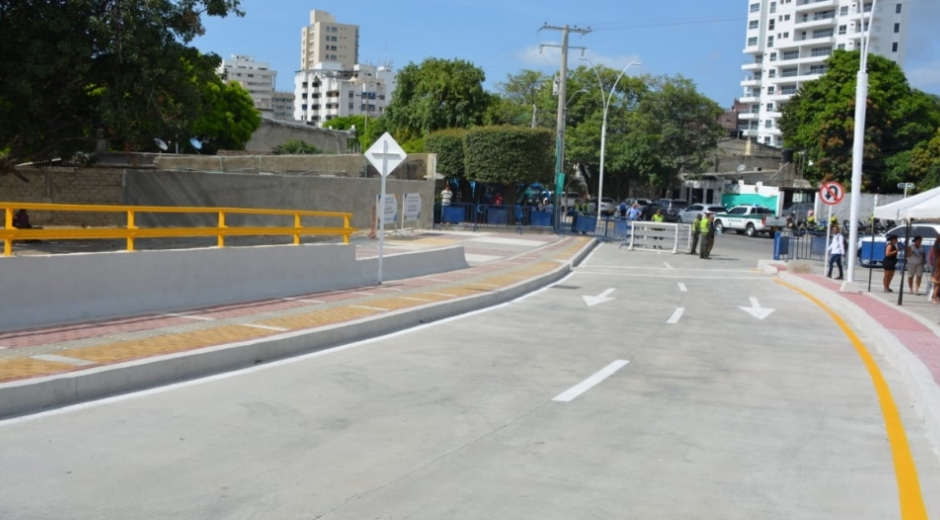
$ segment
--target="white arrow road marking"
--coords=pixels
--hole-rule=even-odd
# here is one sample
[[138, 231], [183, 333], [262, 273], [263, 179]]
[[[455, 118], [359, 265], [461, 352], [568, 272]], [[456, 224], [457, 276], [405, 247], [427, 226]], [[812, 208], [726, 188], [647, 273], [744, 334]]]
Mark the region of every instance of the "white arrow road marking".
[[588, 307], [591, 307], [614, 300], [615, 298], [609, 296], [617, 289], [611, 288], [603, 292], [597, 296], [582, 296], [583, 300]]
[[740, 309], [746, 312], [756, 318], [762, 320], [766, 319], [769, 315], [770, 316], [776, 309], [762, 308], [757, 298], [750, 297], [751, 307], [740, 307]]
[[680, 320], [683, 314], [685, 309], [680, 307], [681, 308], [677, 308], [673, 314], [667, 322], [667, 324], [677, 324]]
[[678, 285], [680, 292], [688, 292], [687, 286], [683, 283], [678, 283]]
[[569, 402], [581, 395], [606, 379], [628, 364], [630, 361], [622, 360], [618, 360], [611, 363], [607, 366], [578, 384], [574, 386], [552, 399], [554, 402]]

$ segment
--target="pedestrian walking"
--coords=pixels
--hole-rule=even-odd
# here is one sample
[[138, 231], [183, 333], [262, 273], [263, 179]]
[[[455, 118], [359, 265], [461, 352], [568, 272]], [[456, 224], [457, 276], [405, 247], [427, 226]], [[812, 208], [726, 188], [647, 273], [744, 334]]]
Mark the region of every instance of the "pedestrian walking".
[[931, 248], [927, 256], [927, 264], [931, 266], [932, 274], [931, 278], [932, 288], [930, 296], [931, 301], [935, 304], [940, 304], [940, 240], [937, 240]]
[[922, 236], [918, 236], [913, 237], [911, 245], [906, 248], [906, 259], [908, 274], [908, 283], [911, 293], [915, 295], [919, 294], [926, 263], [926, 251], [922, 244]]
[[697, 214], [692, 224], [692, 239], [691, 250], [690, 254], [694, 255], [697, 254], [697, 250], [701, 234], [700, 226], [702, 219], [702, 214]]
[[843, 273], [842, 260], [845, 253], [845, 242], [844, 237], [840, 231], [838, 225], [833, 225], [831, 229], [832, 235], [831, 241], [827, 249], [830, 255], [828, 266], [827, 278], [832, 278], [833, 266], [838, 266], [839, 275], [835, 280], [843, 280]]
[[884, 276], [883, 279], [883, 286], [884, 292], [889, 293], [894, 291], [889, 287], [894, 276], [897, 265], [899, 249], [898, 248], [898, 239], [897, 235], [891, 234], [887, 238], [883, 263]]

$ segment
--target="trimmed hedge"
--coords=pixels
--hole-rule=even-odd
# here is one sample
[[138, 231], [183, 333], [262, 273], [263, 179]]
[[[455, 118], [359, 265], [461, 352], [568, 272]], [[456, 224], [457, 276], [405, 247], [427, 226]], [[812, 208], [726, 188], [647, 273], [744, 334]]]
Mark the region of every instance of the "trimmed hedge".
[[437, 154], [437, 170], [449, 178], [465, 178], [465, 172], [464, 139], [467, 131], [461, 129], [448, 129], [434, 132], [425, 137], [424, 142], [425, 151]]
[[554, 160], [553, 151], [554, 133], [547, 129], [505, 126], [475, 127], [467, 132], [464, 138], [464, 171], [467, 179], [479, 182], [508, 185], [521, 182], [551, 182], [553, 178]]

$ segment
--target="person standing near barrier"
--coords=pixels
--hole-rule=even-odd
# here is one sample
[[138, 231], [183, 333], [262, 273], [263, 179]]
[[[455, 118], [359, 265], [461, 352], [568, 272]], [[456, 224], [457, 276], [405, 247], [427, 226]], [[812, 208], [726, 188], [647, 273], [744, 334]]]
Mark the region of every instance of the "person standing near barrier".
[[709, 213], [701, 220], [700, 227], [701, 240], [700, 247], [700, 259], [710, 259], [710, 255], [715, 239], [714, 214]]
[[[655, 223], [660, 223], [664, 222], [664, 217], [662, 209], [657, 209], [655, 214], [652, 216], [651, 221]], [[655, 226], [652, 230], [657, 233], [663, 231], [663, 228], [656, 228]], [[654, 237], [654, 240], [662, 240], [662, 237]], [[657, 249], [661, 249], [661, 246], [657, 245], [658, 246], [653, 246]]]
[[907, 270], [909, 274], [908, 279], [908, 283], [911, 293], [915, 295], [919, 294], [925, 268], [926, 260], [926, 251], [922, 244], [922, 237], [918, 235], [913, 238], [911, 245], [906, 248], [906, 254]]
[[931, 267], [932, 272], [931, 277], [932, 289], [931, 287], [930, 299], [935, 305], [940, 304], [940, 240], [937, 240], [931, 248], [929, 253], [927, 255], [927, 262]]
[[627, 218], [631, 221], [636, 221], [639, 219], [642, 212], [639, 207], [638, 203], [634, 203], [628, 211]]
[[691, 250], [690, 254], [694, 255], [697, 254], [697, 249], [699, 242], [701, 234], [701, 230], [702, 214], [697, 214], [692, 224], [692, 239]]
[[898, 261], [898, 239], [897, 235], [891, 234], [887, 238], [883, 263], [884, 276], [883, 279], [883, 286], [884, 292], [889, 293], [894, 291], [889, 287], [894, 276]]
[[441, 201], [442, 207], [446, 207], [450, 206], [452, 201], [453, 195], [452, 191], [450, 189], [449, 185], [445, 185], [445, 186], [441, 193]]
[[835, 280], [843, 280], [843, 274], [842, 259], [845, 252], [845, 239], [837, 225], [833, 225], [831, 229], [832, 237], [827, 249], [830, 255], [828, 266], [827, 278], [832, 278], [833, 266], [838, 265], [839, 276]]
[[628, 205], [627, 207], [626, 201], [621, 201], [618, 208], [619, 214], [621, 219], [626, 219], [627, 217]]

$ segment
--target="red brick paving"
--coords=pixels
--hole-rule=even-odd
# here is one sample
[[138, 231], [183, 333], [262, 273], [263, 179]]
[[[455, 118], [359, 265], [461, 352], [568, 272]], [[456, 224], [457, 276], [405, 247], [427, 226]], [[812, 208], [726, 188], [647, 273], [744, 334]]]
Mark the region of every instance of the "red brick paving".
[[[843, 297], [862, 309], [866, 314], [896, 337], [900, 343], [925, 364], [936, 383], [940, 385], [940, 336], [920, 321], [882, 301], [864, 294], [838, 293]], [[817, 275], [799, 275], [803, 278], [831, 290], [838, 291], [841, 284]]]

